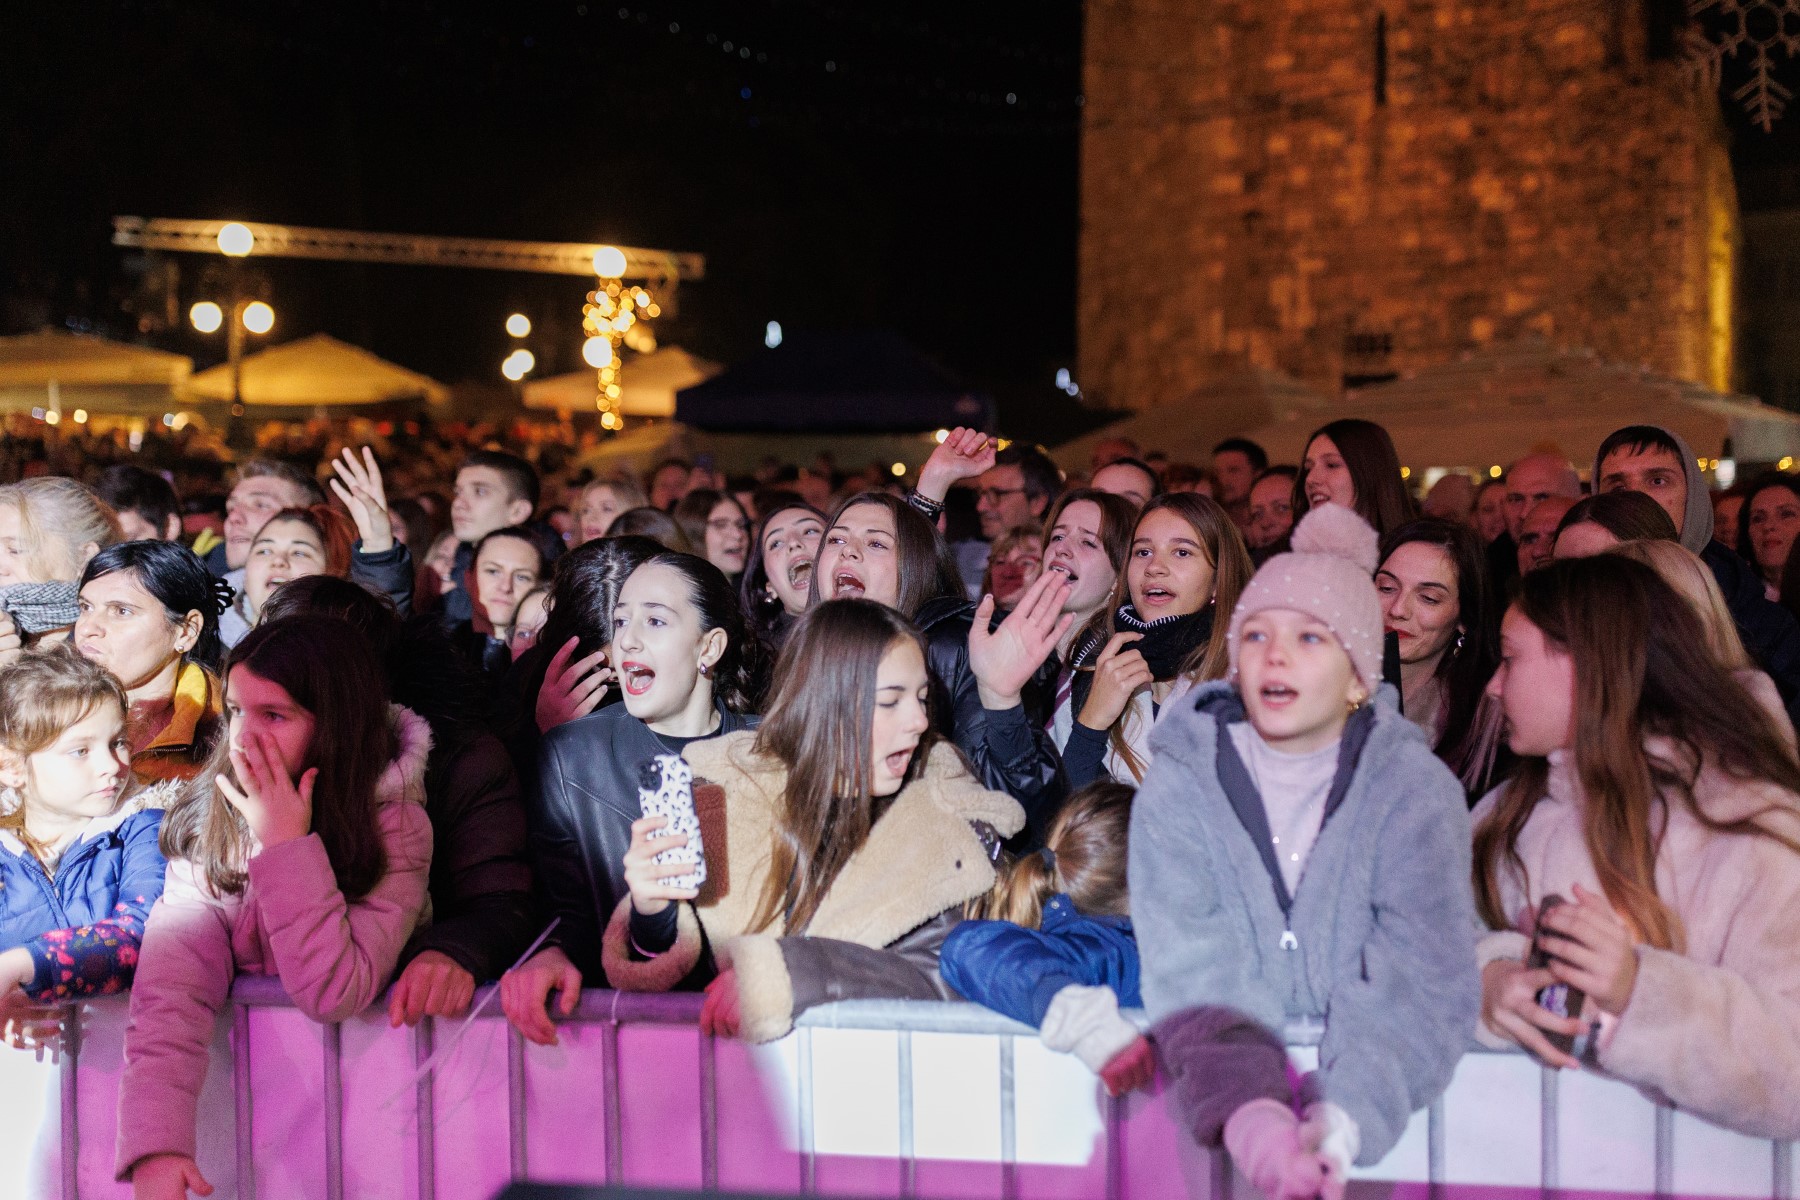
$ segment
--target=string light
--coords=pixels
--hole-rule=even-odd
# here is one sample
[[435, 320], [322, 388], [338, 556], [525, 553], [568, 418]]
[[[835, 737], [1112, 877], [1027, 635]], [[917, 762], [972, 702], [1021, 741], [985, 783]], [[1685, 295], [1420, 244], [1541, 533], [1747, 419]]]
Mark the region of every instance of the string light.
[[620, 347], [623, 343], [643, 355], [655, 351], [656, 339], [645, 323], [662, 314], [651, 292], [641, 285], [625, 285], [620, 278], [627, 268], [626, 256], [615, 247], [601, 246], [593, 256], [598, 285], [588, 295], [583, 310], [582, 328], [586, 336], [582, 348], [583, 360], [597, 371], [596, 404], [601, 428], [612, 433], [625, 427], [620, 407], [622, 396]]

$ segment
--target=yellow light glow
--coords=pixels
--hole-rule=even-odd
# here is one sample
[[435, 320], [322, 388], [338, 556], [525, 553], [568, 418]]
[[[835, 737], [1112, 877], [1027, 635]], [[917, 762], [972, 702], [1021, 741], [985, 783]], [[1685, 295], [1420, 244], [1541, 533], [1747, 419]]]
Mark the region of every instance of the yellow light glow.
[[948, 439], [950, 430], [946, 429], [940, 429], [935, 432], [934, 437], [935, 442], [940, 445], [944, 444]]
[[594, 252], [592, 263], [596, 275], [604, 279], [618, 279], [624, 274], [627, 267], [626, 257], [622, 251], [613, 246], [601, 246]]
[[275, 322], [275, 313], [271, 306], [261, 301], [253, 301], [245, 307], [242, 314], [242, 321], [245, 328], [253, 334], [266, 334], [271, 330]]
[[584, 341], [582, 353], [585, 362], [596, 369], [610, 367], [615, 360], [615, 353], [608, 338], [601, 336], [591, 336]]
[[645, 309], [647, 317], [654, 319], [660, 317], [662, 310], [658, 304], [651, 302]]
[[243, 223], [233, 222], [224, 226], [217, 235], [217, 244], [221, 253], [233, 257], [243, 257], [249, 255], [254, 249], [255, 240], [252, 231]]
[[44, 419], [47, 424], [54, 426], [59, 425], [62, 416], [58, 410], [50, 410], [45, 413]]
[[603, 428], [610, 429], [614, 429], [619, 428], [622, 424], [621, 419], [614, 413], [610, 411], [601, 413], [600, 422]]
[[906, 473], [906, 464], [902, 462], [894, 462], [891, 467], [891, 473], [896, 477], [903, 477]]
[[530, 319], [522, 313], [514, 313], [506, 318], [505, 326], [507, 333], [511, 336], [517, 338], [524, 338], [530, 334], [532, 326]]
[[513, 351], [502, 363], [501, 368], [503, 376], [512, 381], [517, 382], [523, 379], [535, 366], [535, 357], [531, 351], [522, 348]]
[[1401, 477], [1403, 480], [1410, 479], [1412, 473], [1411, 472], [1410, 467], [1402, 466], [1400, 472]]
[[89, 417], [87, 410], [83, 409], [76, 409], [73, 414], [73, 419], [78, 424], [84, 424], [88, 421]]
[[635, 322], [635, 318], [629, 311], [618, 313], [611, 323], [613, 329], [622, 333], [630, 329]]
[[1498, 464], [1490, 466], [1488, 474], [1492, 478], [1500, 478], [1503, 473], [1503, 468]]
[[618, 399], [622, 394], [622, 390], [621, 385], [615, 383], [607, 385], [604, 389], [606, 396], [610, 399]]
[[1795, 461], [1793, 457], [1789, 456], [1785, 456], [1777, 462], [1777, 469], [1784, 471], [1790, 470], [1793, 466]]
[[190, 321], [198, 332], [209, 334], [217, 331], [223, 325], [223, 311], [219, 305], [211, 301], [200, 301], [190, 308]]

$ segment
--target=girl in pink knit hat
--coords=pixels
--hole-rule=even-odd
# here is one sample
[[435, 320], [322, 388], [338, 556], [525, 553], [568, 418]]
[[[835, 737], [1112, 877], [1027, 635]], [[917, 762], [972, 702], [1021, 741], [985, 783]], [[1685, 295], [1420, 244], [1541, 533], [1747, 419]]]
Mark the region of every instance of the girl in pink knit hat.
[[[1231, 678], [1201, 687], [1167, 711], [1151, 737], [1152, 762], [1133, 807], [1129, 870], [1142, 963], [1142, 990], [1161, 1064], [1171, 1084], [1171, 1110], [1203, 1145], [1223, 1145], [1250, 1181], [1269, 1198], [1341, 1196], [1349, 1165], [1376, 1162], [1392, 1148], [1413, 1113], [1443, 1091], [1464, 1048], [1479, 996], [1474, 957], [1469, 819], [1462, 790], [1381, 682], [1383, 614], [1372, 580], [1377, 548], [1376, 532], [1348, 508], [1327, 504], [1296, 526], [1292, 551], [1269, 560], [1244, 590], [1229, 624]], [[1298, 1078], [1284, 1047], [1316, 1041], [1317, 1057]]]

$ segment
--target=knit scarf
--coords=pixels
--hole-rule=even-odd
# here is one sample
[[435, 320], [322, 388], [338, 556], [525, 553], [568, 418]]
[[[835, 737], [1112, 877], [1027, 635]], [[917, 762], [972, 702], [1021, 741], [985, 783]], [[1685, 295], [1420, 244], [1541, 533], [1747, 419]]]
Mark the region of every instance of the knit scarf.
[[1128, 647], [1142, 654], [1156, 681], [1164, 681], [1175, 678], [1182, 664], [1195, 649], [1209, 640], [1212, 634], [1215, 608], [1211, 603], [1191, 614], [1167, 616], [1146, 622], [1140, 618], [1132, 604], [1128, 602], [1117, 611], [1115, 622], [1117, 632], [1140, 633], [1142, 637]]
[[74, 582], [54, 581], [43, 583], [22, 583], [0, 587], [0, 610], [9, 615], [22, 634], [34, 635], [74, 625], [79, 615], [77, 603], [78, 587]]

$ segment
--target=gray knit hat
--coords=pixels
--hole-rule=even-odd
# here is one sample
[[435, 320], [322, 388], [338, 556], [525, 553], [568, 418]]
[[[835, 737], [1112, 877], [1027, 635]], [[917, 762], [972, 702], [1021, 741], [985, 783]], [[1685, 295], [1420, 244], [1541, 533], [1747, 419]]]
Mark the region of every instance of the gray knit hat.
[[1384, 615], [1372, 578], [1378, 564], [1379, 536], [1354, 510], [1330, 503], [1313, 509], [1294, 527], [1290, 551], [1268, 560], [1244, 589], [1231, 617], [1228, 644], [1232, 676], [1236, 677], [1243, 621], [1264, 610], [1282, 609], [1303, 612], [1327, 625], [1345, 650], [1360, 681], [1372, 692], [1382, 680]]

